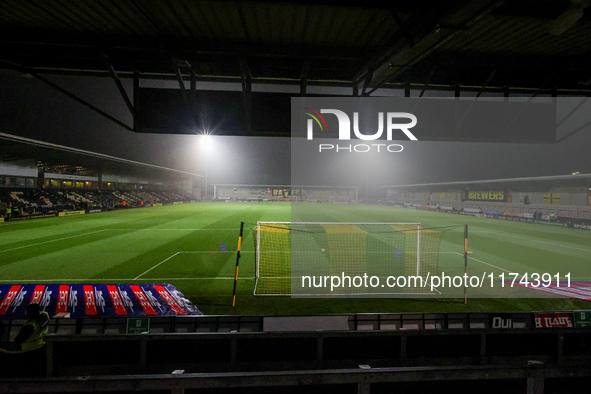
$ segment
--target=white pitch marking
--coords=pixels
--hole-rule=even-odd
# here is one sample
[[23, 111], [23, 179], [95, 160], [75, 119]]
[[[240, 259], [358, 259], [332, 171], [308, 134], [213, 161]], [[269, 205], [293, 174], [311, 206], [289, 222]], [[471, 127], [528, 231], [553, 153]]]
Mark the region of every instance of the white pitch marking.
[[[230, 277], [211, 277], [189, 278], [159, 278], [149, 279], [153, 281], [175, 280], [234, 280], [234, 276]], [[239, 281], [241, 279], [253, 280], [256, 278], [254, 277], [238, 277]], [[143, 280], [148, 280], [146, 279], [140, 279]]]
[[[180, 251], [179, 254], [183, 253], [188, 254], [212, 253], [235, 253], [235, 251], [224, 251], [226, 252], [218, 251]], [[425, 252], [422, 254], [456, 254], [459, 252]], [[267, 254], [276, 253], [293, 253], [290, 251], [268, 251], [263, 253]], [[318, 250], [311, 250], [309, 251], [295, 251], [301, 253], [318, 253]], [[367, 252], [373, 254], [393, 254], [390, 252]], [[241, 254], [248, 253], [255, 253], [255, 251], [241, 251]], [[413, 254], [413, 252], [409, 252], [409, 254]]]
[[[226, 253], [231, 254], [236, 252], [234, 251], [223, 251], [225, 252], [219, 251], [179, 251], [181, 252], [177, 252], [177, 254], [185, 253], [186, 254], [191, 254], [210, 253]], [[241, 251], [241, 254], [246, 253], [254, 253], [254, 251]]]
[[528, 238], [520, 237], [509, 234], [502, 233], [493, 231], [474, 231], [471, 233], [489, 233], [498, 235], [502, 235], [517, 239], [522, 239], [527, 241], [534, 242], [543, 243], [548, 245], [557, 246], [569, 249], [577, 250], [591, 253], [591, 249], [584, 249], [553, 243]]
[[116, 228], [112, 229], [107, 229], [105, 230], [116, 231], [140, 231], [138, 230], [145, 231], [239, 231], [239, 228], [232, 228], [212, 229], [206, 229], [202, 228], [192, 229], [191, 228], [179, 229], [173, 228], [175, 229], [164, 229], [144, 228]]
[[23, 246], [15, 248], [3, 250], [0, 251], [0, 253], [17, 250], [34, 246], [42, 245], [44, 244], [56, 242], [63, 240], [69, 239], [82, 236], [89, 235], [105, 231], [108, 231], [105, 229], [101, 230], [99, 230], [87, 233], [71, 236], [43, 242]]
[[73, 238], [88, 235], [94, 234], [99, 232], [110, 231], [134, 231], [138, 230], [147, 231], [217, 231], [240, 230], [238, 229], [102, 229], [99, 230], [83, 234], [76, 235], [38, 243], [32, 244], [10, 249], [0, 250], [0, 253], [17, 250], [21, 249], [40, 245], [59, 241]]
[[[147, 270], [132, 280], [138, 280], [139, 278], [160, 265], [171, 259], [177, 255], [183, 253], [195, 254], [196, 253], [232, 253], [232, 252], [210, 251], [179, 251]], [[253, 251], [244, 251], [244, 253], [253, 253]], [[158, 280], [156, 279], [149, 279], [152, 280]], [[175, 278], [171, 278], [169, 279], [173, 279]]]
[[[476, 261], [481, 263], [498, 269], [507, 272], [512, 272], [509, 270], [507, 270], [485, 262], [469, 256], [467, 257], [469, 258]], [[463, 256], [463, 253], [455, 252], [453, 252], [459, 255]]]
[[136, 280], [138, 279], [142, 276], [160, 265], [174, 257], [180, 253], [181, 252], [178, 252], [169, 257], [157, 264], [152, 267], [141, 274], [135, 278], [133, 279]]
[[[1, 224], [0, 225], [1, 227], [13, 225], [22, 225], [28, 223], [38, 223], [37, 220], [16, 220], [18, 221], [14, 221], [0, 222]], [[42, 219], [47, 219], [51, 218], [60, 219], [68, 219], [80, 217], [79, 215], [74, 215], [72, 216], [52, 216], [44, 218], [39, 218]]]

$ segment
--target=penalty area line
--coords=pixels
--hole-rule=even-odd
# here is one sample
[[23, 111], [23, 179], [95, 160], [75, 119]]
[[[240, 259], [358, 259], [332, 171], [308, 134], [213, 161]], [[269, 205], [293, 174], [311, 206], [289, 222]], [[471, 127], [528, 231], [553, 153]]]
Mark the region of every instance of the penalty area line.
[[[152, 280], [156, 281], [173, 280], [232, 280], [236, 279], [233, 276], [229, 277], [210, 277], [188, 278], [159, 278], [149, 279]], [[254, 277], [238, 277], [238, 280], [253, 280], [256, 278]], [[148, 280], [146, 279], [140, 279], [143, 280]]]
[[17, 250], [40, 245], [56, 242], [68, 239], [94, 234], [101, 232], [108, 231], [105, 229], [101, 230], [99, 230], [87, 233], [66, 237], [61, 238], [52, 240], [23, 246], [10, 249], [2, 250], [0, 252], [1, 253]]
[[530, 242], [534, 242], [541, 243], [553, 246], [561, 247], [567, 249], [575, 250], [584, 252], [591, 253], [591, 249], [586, 249], [560, 244], [549, 242], [542, 240], [528, 238], [516, 236], [512, 234], [510, 234], [489, 230], [484, 231], [473, 231], [473, 233], [487, 233], [504, 236], [511, 237], [511, 238], [524, 240]]
[[[215, 251], [179, 251], [165, 259], [159, 263], [153, 266], [136, 277], [131, 280], [139, 280], [142, 276], [161, 265], [171, 259], [180, 254], [203, 254], [208, 253], [206, 254], [219, 253], [231, 253], [233, 252]], [[240, 252], [243, 253], [253, 253], [253, 251], [243, 251], [245, 252]], [[195, 278], [193, 279], [197, 279], [199, 278]], [[169, 278], [172, 279], [174, 278]], [[205, 279], [207, 278], [202, 278]]]
[[221, 228], [217, 229], [195, 228], [173, 228], [169, 229], [165, 228], [161, 229], [155, 228], [111, 228], [105, 230], [114, 231], [239, 231], [239, 228]]
[[[181, 252], [177, 252], [177, 254], [195, 254], [206, 253], [210, 254], [215, 253], [234, 253], [237, 251], [179, 251]], [[242, 251], [240, 252], [241, 254], [246, 253], [254, 253], [254, 251]]]
[[181, 252], [178, 252], [169, 257], [145, 271], [141, 274], [139, 275], [135, 278], [132, 280], [137, 280], [142, 276], [154, 269], [156, 268], [167, 261], [171, 259], [180, 253]]
[[[470, 256], [468, 256], [468, 258], [476, 261], [483, 264], [493, 267], [502, 271], [509, 272], [511, 272], [511, 270], [507, 270], [494, 265], [483, 261]], [[453, 253], [455, 253], [462, 256], [464, 255], [463, 253], [455, 252]]]

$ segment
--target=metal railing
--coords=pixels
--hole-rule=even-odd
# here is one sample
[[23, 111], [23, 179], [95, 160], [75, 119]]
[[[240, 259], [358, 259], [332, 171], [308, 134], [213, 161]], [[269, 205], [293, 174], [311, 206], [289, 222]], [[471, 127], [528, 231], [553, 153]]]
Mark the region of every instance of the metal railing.
[[[483, 329], [495, 328], [495, 318], [501, 318], [506, 326], [506, 321], [511, 321], [511, 328], [531, 328], [535, 326], [534, 321], [535, 312], [513, 312], [510, 313], [372, 313], [325, 315], [329, 317], [342, 317], [347, 320], [348, 331], [378, 331]], [[228, 332], [250, 333], [265, 332], [265, 319], [272, 319], [276, 316], [241, 316], [213, 315], [206, 316], [150, 317], [150, 333], [155, 334], [221, 333]], [[111, 335], [126, 334], [127, 318], [123, 317], [111, 318], [80, 318], [74, 319], [62, 318], [50, 319], [49, 334], [70, 336], [83, 335]], [[26, 320], [22, 319], [1, 320], [3, 326], [0, 342], [13, 340]], [[311, 316], [280, 316], [303, 322]], [[568, 311], [560, 311], [559, 313], [573, 313]], [[546, 314], [554, 312], [542, 312]]]

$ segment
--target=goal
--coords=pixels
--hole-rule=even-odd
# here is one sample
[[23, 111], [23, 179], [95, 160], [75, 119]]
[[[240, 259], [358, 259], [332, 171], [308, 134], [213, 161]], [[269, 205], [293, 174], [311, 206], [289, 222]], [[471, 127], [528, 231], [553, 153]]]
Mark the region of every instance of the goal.
[[310, 277], [309, 284], [315, 278], [339, 276], [345, 278], [367, 275], [378, 276], [384, 285], [387, 276], [419, 276], [424, 278], [437, 272], [441, 231], [422, 228], [419, 223], [346, 223], [258, 222], [254, 231], [255, 253], [255, 295], [362, 295], [393, 294], [394, 290], [398, 293], [425, 293], [425, 289], [413, 287], [398, 287], [392, 289], [381, 286], [344, 286], [336, 289], [324, 286], [303, 286], [303, 282]]

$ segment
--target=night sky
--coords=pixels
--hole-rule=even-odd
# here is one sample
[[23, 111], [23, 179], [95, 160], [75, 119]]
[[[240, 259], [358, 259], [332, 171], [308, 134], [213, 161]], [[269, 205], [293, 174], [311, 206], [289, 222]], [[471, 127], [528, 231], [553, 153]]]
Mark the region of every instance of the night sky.
[[[290, 184], [291, 154], [291, 140], [286, 138], [240, 137], [216, 137], [207, 157], [199, 145], [199, 137], [194, 135], [138, 134], [124, 129], [37, 80], [11, 71], [1, 70], [0, 75], [2, 132], [31, 138], [191, 172], [204, 173], [206, 162], [210, 183], [275, 184]], [[575, 171], [591, 174], [591, 128], [587, 128], [558, 144], [516, 144], [409, 141], [394, 141], [404, 146], [403, 152], [372, 155], [329, 154], [315, 160], [293, 160], [306, 175], [305, 184], [338, 186], [349, 185], [365, 187], [366, 178], [373, 194], [378, 193], [381, 186], [389, 185], [570, 174]], [[105, 78], [89, 78], [58, 76], [46, 77], [131, 126], [132, 119], [112, 80]], [[561, 135], [588, 121], [591, 113], [586, 105], [570, 124], [566, 124]], [[122, 80], [131, 95], [131, 80]], [[586, 120], [579, 114], [586, 114]]]

